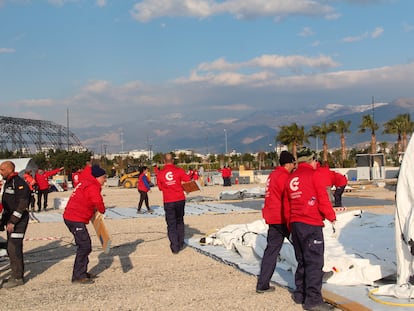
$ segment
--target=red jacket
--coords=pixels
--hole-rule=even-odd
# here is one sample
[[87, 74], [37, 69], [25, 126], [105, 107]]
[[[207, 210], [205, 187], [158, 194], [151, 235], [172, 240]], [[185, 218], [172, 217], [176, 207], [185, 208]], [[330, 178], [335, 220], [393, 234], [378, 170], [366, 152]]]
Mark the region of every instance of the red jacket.
[[191, 180], [184, 170], [172, 164], [166, 164], [164, 168], [160, 170], [157, 176], [157, 183], [158, 187], [163, 193], [163, 199], [164, 203], [175, 202], [185, 200], [185, 196], [184, 191], [182, 186], [182, 182], [186, 182]]
[[288, 170], [282, 166], [278, 166], [272, 171], [268, 177], [266, 185], [265, 195], [264, 206], [262, 210], [262, 215], [265, 220], [266, 224], [286, 224], [287, 222], [284, 216], [283, 206], [283, 197], [285, 194], [284, 189], [285, 191], [286, 182], [289, 176]]
[[49, 171], [46, 171], [42, 174], [38, 173], [38, 171], [35, 175], [35, 178], [36, 182], [38, 185], [39, 190], [45, 190], [49, 188], [49, 183], [48, 178], [60, 172], [60, 168], [57, 168], [57, 169]]
[[221, 169], [218, 170], [221, 172], [223, 178], [227, 178], [232, 176], [232, 172], [230, 167], [224, 167]]
[[105, 208], [102, 195], [101, 194], [101, 184], [91, 175], [87, 177], [84, 175], [78, 185], [73, 191], [70, 197], [64, 212], [63, 217], [64, 219], [75, 222], [81, 222], [87, 224], [90, 220], [94, 214], [96, 210], [103, 214], [105, 213]]
[[74, 189], [78, 185], [81, 172], [80, 171], [79, 169], [78, 171], [77, 171], [73, 173], [72, 174], [72, 186]]
[[336, 215], [328, 196], [327, 192], [320, 173], [307, 163], [299, 163], [298, 168], [289, 176], [286, 188], [288, 208], [285, 209], [285, 216], [289, 221], [289, 223], [300, 222], [317, 226], [324, 226], [323, 222], [325, 218], [332, 222], [336, 220]]
[[324, 182], [325, 187], [332, 187], [333, 183], [332, 174], [332, 172], [328, 166], [319, 166], [317, 169], [318, 173], [319, 172], [322, 179], [323, 184]]
[[138, 184], [137, 186], [138, 190], [142, 191], [147, 192], [150, 190], [150, 186], [148, 180], [148, 178], [145, 173], [141, 173], [139, 176], [138, 180]]
[[33, 178], [31, 174], [25, 173], [24, 175], [24, 179], [28, 185], [30, 190], [33, 191], [34, 189], [35, 183], [36, 185], [36, 180]]
[[81, 171], [79, 175], [79, 182], [83, 180], [85, 178], [89, 178], [92, 174], [92, 166], [90, 165], [86, 165]]
[[334, 171], [331, 171], [332, 175], [333, 185], [336, 187], [343, 187], [347, 185], [348, 181], [346, 177], [346, 176]]

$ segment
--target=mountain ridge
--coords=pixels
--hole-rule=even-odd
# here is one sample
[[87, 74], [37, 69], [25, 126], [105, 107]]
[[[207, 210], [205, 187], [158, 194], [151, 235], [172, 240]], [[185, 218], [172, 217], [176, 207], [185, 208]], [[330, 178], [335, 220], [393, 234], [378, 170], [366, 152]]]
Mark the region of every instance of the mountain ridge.
[[[187, 149], [202, 153], [225, 153], [226, 142], [228, 152], [234, 150], [241, 153], [248, 152], [269, 151], [274, 149], [275, 138], [281, 125], [288, 125], [294, 122], [308, 130], [314, 125], [319, 125], [323, 122], [331, 123], [338, 120], [351, 121], [350, 133], [346, 135], [347, 147], [370, 141], [370, 133], [358, 133], [358, 129], [364, 115], [373, 113], [375, 122], [379, 124], [380, 128], [377, 132], [377, 141], [385, 141], [392, 142], [396, 141], [395, 135], [382, 135], [383, 123], [403, 113], [414, 114], [414, 98], [399, 98], [390, 103], [379, 103], [350, 106], [332, 103], [319, 107], [308, 107], [299, 111], [283, 111], [279, 110], [267, 111], [257, 111], [236, 117], [228, 123], [190, 119], [186, 120], [159, 120], [155, 118], [143, 121], [136, 120], [122, 124], [116, 124], [111, 126], [93, 127], [81, 129], [71, 129], [81, 140], [85, 147], [99, 153], [104, 145], [110, 153], [140, 149], [146, 150], [150, 149], [154, 152], [166, 152], [179, 149]], [[339, 134], [333, 133], [328, 136], [328, 146], [334, 148], [339, 147]]]

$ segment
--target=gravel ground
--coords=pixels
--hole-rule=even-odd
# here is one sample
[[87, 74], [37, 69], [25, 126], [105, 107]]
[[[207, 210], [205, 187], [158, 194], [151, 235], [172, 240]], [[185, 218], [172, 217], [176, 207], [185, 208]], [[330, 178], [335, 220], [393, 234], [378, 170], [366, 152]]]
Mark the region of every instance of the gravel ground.
[[[245, 273], [202, 254], [188, 246], [176, 256], [171, 253], [167, 237], [165, 220], [161, 217], [117, 220], [107, 218], [106, 223], [112, 236], [112, 249], [110, 255], [103, 254], [93, 228], [89, 226], [93, 249], [90, 258], [89, 268], [91, 273], [99, 274], [95, 283], [90, 285], [73, 285], [70, 281], [75, 252], [72, 236], [63, 223], [31, 223], [28, 228], [24, 244], [25, 260], [25, 285], [8, 290], [1, 289], [2, 302], [0, 306], [0, 310], [188, 310], [302, 310], [301, 306], [295, 305], [291, 299], [291, 294], [286, 288], [278, 287], [275, 293], [255, 294], [256, 277]], [[261, 218], [261, 212], [224, 214], [218, 215], [185, 216], [186, 238], [201, 237], [215, 229], [231, 224], [251, 222]], [[103, 188], [103, 194], [107, 206], [130, 207], [137, 206], [138, 196], [136, 189]], [[211, 186], [190, 195], [216, 198], [224, 188], [219, 186]], [[373, 189], [365, 191], [364, 196], [372, 192], [372, 197], [393, 197], [393, 192]], [[149, 195], [151, 205], [160, 205], [162, 198], [160, 192], [154, 188]], [[70, 191], [61, 193], [50, 193], [49, 205], [53, 205], [53, 199], [57, 197], [61, 198], [70, 195]], [[0, 262], [2, 280], [8, 276], [7, 261]], [[230, 190], [264, 185], [235, 185]], [[1, 233], [0, 239], [4, 240], [5, 234]], [[57, 212], [50, 209], [47, 213]]]

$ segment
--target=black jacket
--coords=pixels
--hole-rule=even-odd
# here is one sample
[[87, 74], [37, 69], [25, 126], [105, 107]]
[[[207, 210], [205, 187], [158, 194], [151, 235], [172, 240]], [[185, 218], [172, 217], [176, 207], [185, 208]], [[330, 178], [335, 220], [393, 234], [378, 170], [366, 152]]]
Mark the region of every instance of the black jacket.
[[3, 208], [4, 208], [2, 219], [2, 224], [5, 225], [9, 223], [17, 224], [20, 220], [23, 214], [28, 212], [28, 208], [30, 203], [30, 190], [27, 184], [17, 173], [12, 173], [7, 179], [3, 187], [4, 187], [2, 199]]

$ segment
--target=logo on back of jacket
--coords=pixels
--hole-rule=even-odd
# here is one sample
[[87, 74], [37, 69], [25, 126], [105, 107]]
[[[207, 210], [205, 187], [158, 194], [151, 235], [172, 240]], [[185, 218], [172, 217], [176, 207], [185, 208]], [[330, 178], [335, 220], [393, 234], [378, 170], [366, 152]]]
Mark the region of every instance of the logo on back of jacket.
[[300, 197], [302, 193], [302, 192], [297, 190], [299, 190], [299, 183], [300, 185], [299, 177], [295, 177], [291, 179], [289, 183], [289, 187], [292, 192], [291, 194], [290, 192], [290, 197], [291, 199], [295, 199]]
[[174, 175], [172, 171], [168, 171], [165, 175], [166, 183], [167, 185], [171, 185], [176, 183], [175, 178], [174, 180]]

